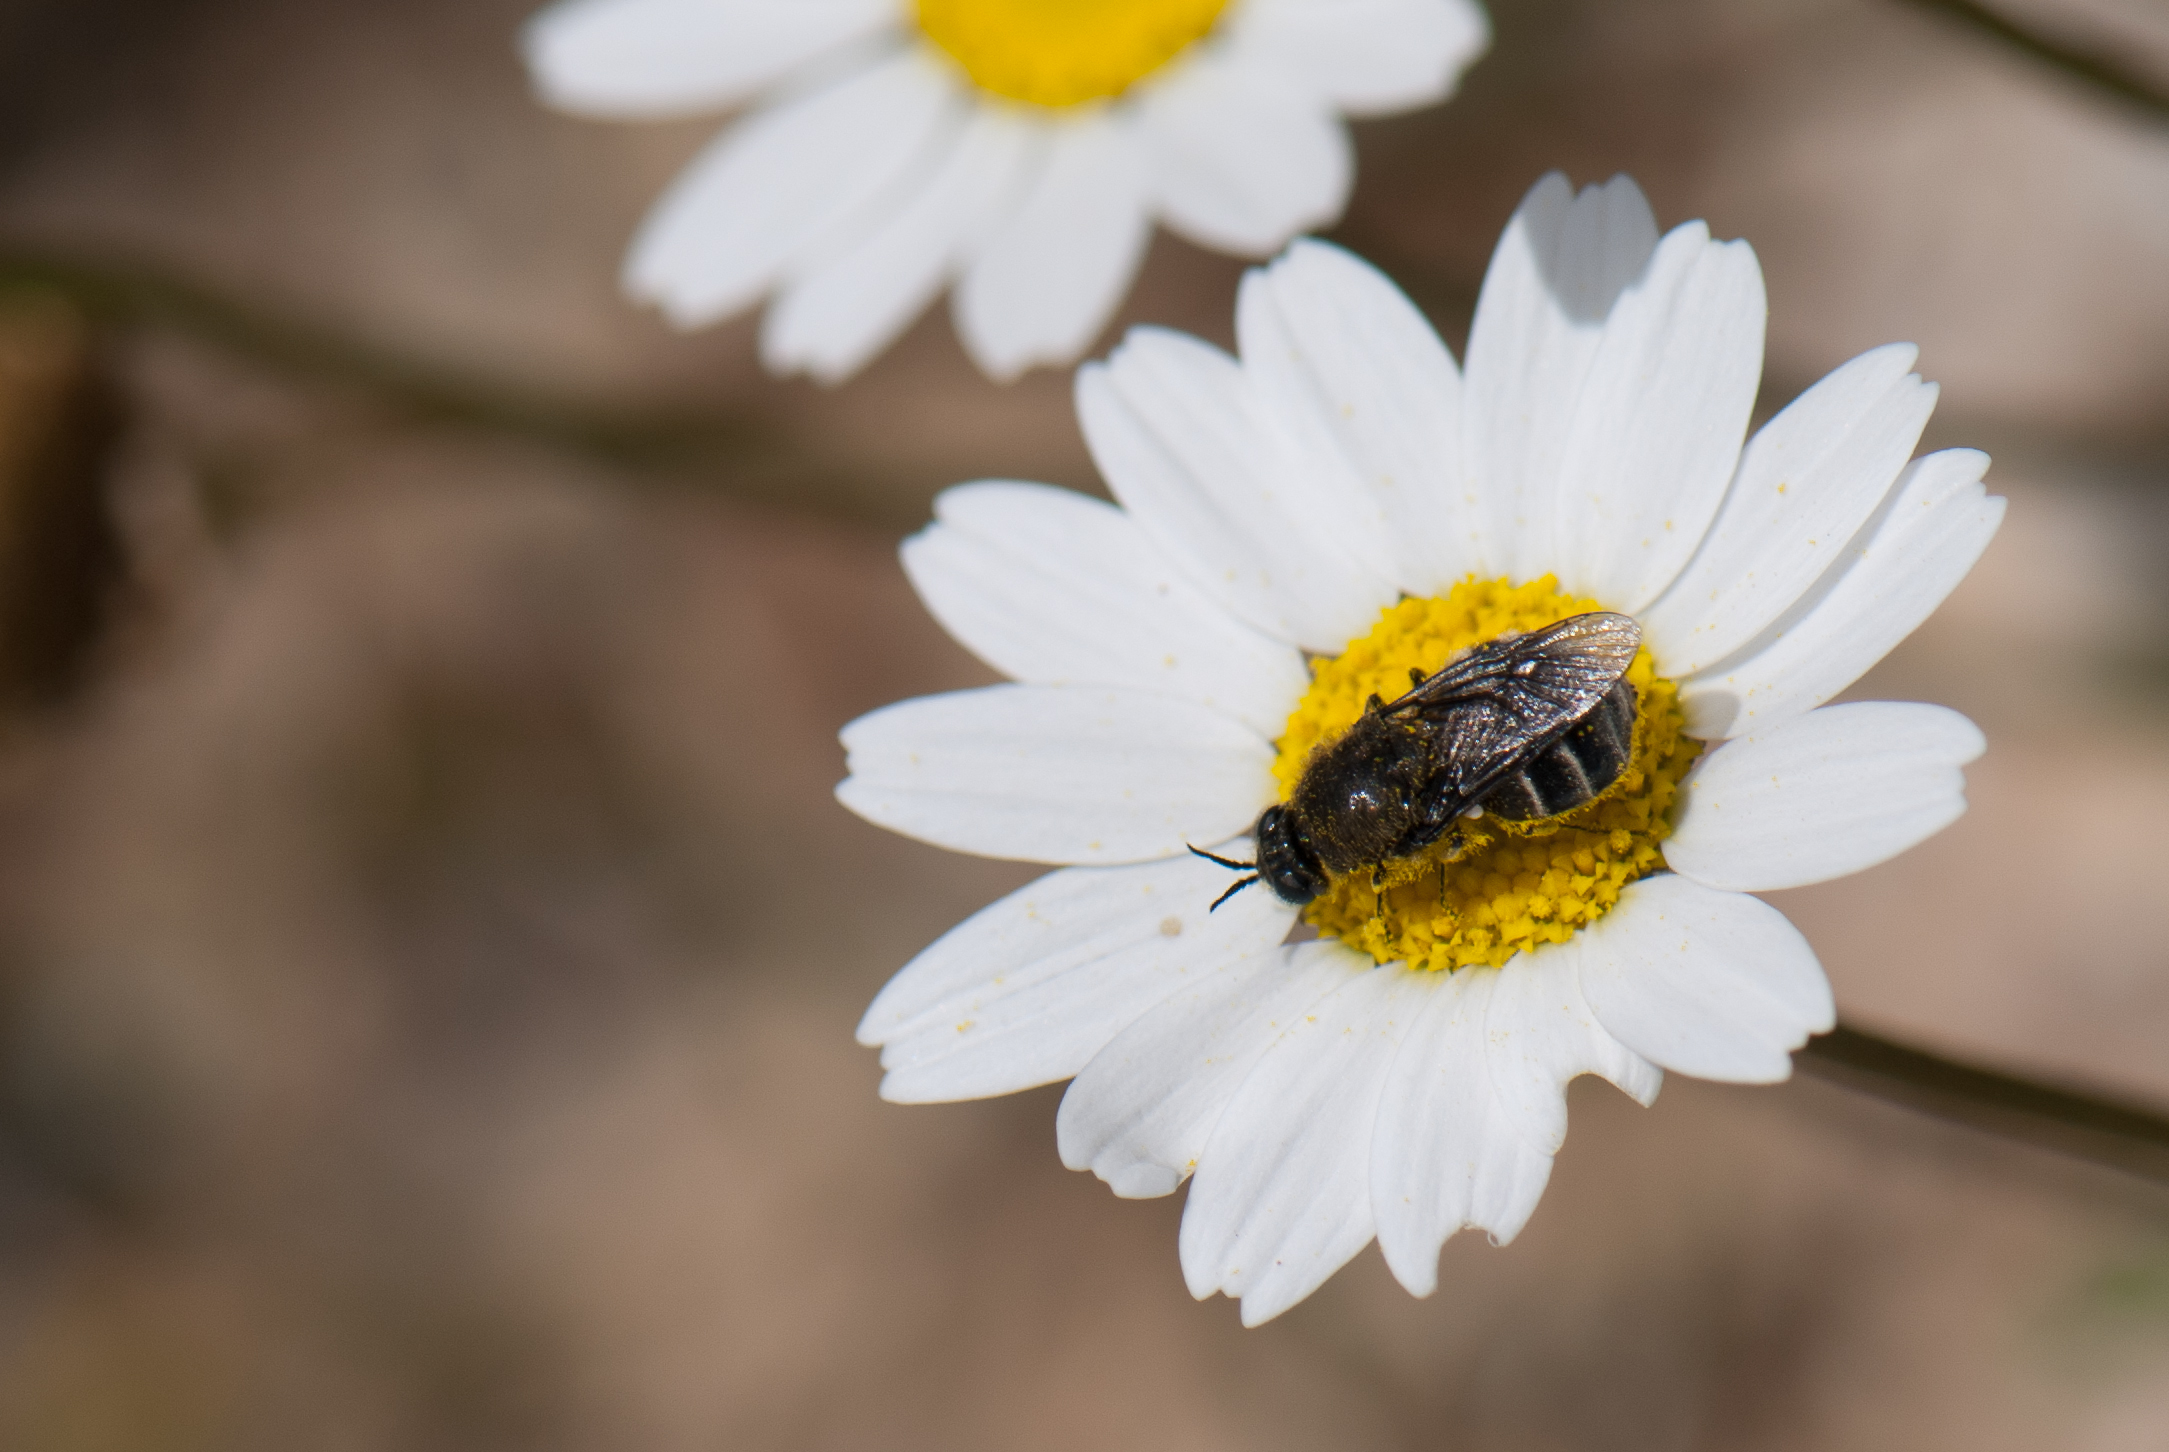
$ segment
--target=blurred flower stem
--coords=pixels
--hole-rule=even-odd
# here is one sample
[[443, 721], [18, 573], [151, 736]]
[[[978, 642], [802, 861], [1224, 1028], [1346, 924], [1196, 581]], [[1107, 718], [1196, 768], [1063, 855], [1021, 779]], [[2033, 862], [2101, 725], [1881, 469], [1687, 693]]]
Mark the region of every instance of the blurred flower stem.
[[2169, 1115], [2114, 1098], [2045, 1083], [1944, 1057], [1842, 1022], [1830, 1033], [1811, 1040], [1798, 1054], [1799, 1068], [1850, 1088], [1971, 1127], [2162, 1182], [2169, 1182]]
[[87, 653], [98, 631], [107, 587], [119, 566], [118, 546], [104, 507], [103, 482], [109, 449], [118, 433], [118, 409], [95, 358], [91, 330], [78, 310], [54, 293], [0, 293], [0, 715], [62, 698], [87, 669]]
[[0, 297], [60, 297], [96, 326], [169, 328], [300, 382], [357, 391], [413, 421], [494, 431], [590, 457], [642, 475], [703, 483], [756, 503], [907, 530], [922, 522], [926, 498], [899, 498], [793, 454], [784, 440], [752, 418], [717, 410], [635, 408], [592, 403], [465, 373], [316, 324], [139, 260], [84, 258], [10, 246], [0, 250]]
[[2016, 21], [1999, 8], [1973, 0], [1908, 0], [1913, 5], [1962, 22], [2033, 58], [2145, 112], [2157, 122], [2169, 122], [2169, 85], [2126, 61], [2107, 37], [2087, 42], [2051, 37]]

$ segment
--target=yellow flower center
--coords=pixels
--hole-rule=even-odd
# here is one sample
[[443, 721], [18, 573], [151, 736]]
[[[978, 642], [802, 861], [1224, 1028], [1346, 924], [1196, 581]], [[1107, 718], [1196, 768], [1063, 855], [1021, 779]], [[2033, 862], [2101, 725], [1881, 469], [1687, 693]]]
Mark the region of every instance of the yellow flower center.
[[[1518, 951], [1564, 940], [1611, 909], [1626, 885], [1665, 866], [1661, 848], [1680, 781], [1703, 747], [1684, 733], [1676, 683], [1658, 677], [1645, 647], [1626, 674], [1639, 696], [1632, 759], [1615, 782], [1591, 802], [1555, 817], [1517, 823], [1488, 815], [1463, 821], [1439, 843], [1416, 857], [1385, 863], [1381, 891], [1367, 870], [1339, 877], [1302, 914], [1312, 926], [1384, 961], [1444, 972], [1480, 964], [1501, 966]], [[1336, 739], [1357, 721], [1372, 693], [1390, 701], [1409, 690], [1411, 667], [1433, 673], [1460, 651], [1510, 632], [1526, 632], [1603, 606], [1561, 595], [1548, 576], [1519, 586], [1470, 578], [1441, 598], [1405, 599], [1383, 611], [1379, 624], [1335, 658], [1314, 663], [1312, 685], [1289, 719], [1274, 769], [1285, 801], [1315, 749]]]
[[1209, 33], [1230, 0], [917, 0], [918, 24], [927, 37], [959, 63], [978, 87], [996, 95], [1045, 107], [1065, 107], [1119, 95]]

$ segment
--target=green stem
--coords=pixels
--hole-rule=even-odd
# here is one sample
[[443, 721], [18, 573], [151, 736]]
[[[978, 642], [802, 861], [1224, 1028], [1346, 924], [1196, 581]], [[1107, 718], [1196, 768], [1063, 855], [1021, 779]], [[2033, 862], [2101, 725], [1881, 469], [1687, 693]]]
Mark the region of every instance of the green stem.
[[2021, 52], [2143, 112], [2157, 122], [2169, 122], [2169, 94], [2161, 81], [2115, 54], [2107, 41], [2083, 44], [2050, 38], [2018, 23], [1992, 6], [1973, 0], [1907, 0], [1919, 8], [1934, 11], [1968, 25]]
[[1842, 1023], [1830, 1033], [1814, 1039], [1798, 1054], [1801, 1068], [1818, 1076], [1937, 1116], [2158, 1181], [2169, 1182], [2169, 1115], [2138, 1104], [1954, 1061]]

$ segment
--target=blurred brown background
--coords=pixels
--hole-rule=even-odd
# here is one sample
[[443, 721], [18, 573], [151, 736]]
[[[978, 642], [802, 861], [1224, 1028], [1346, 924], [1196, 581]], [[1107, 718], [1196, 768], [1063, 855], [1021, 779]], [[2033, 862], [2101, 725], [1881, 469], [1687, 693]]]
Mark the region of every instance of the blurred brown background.
[[[939, 1109], [885, 1107], [851, 1031], [870, 992], [945, 926], [1029, 874], [886, 837], [833, 805], [837, 726], [880, 702], [985, 678], [915, 607], [892, 552], [943, 484], [993, 474], [1095, 486], [1057, 373], [998, 390], [972, 373], [939, 314], [842, 390], [763, 378], [748, 323], [677, 337], [615, 295], [617, 255], [648, 201], [714, 128], [578, 123], [532, 106], [510, 44], [528, 0], [16, 0], [0, 5], [0, 1399], [8, 1452], [784, 1448], [2156, 1449], [2169, 1445], [2169, 1192], [1805, 1080], [1772, 1090], [1672, 1082], [1651, 1112], [1584, 1080], [1550, 1195], [1512, 1248], [1455, 1241], [1437, 1298], [1410, 1301], [1369, 1252], [1310, 1302], [1258, 1332], [1183, 1293], [1174, 1251], [1179, 1202], [1122, 1203], [1055, 1160], [1052, 1091]], [[1458, 345], [1492, 239], [1537, 173], [1637, 174], [1667, 224], [1698, 215], [1757, 246], [1772, 293], [1766, 411], [1856, 351], [1906, 337], [1946, 392], [1929, 443], [1989, 447], [2010, 521], [1972, 581], [1859, 692], [1951, 702], [1990, 732], [1964, 822], [1894, 866], [1787, 896], [1857, 1021], [1941, 1050], [2169, 1102], [2169, 950], [2160, 927], [2169, 747], [2169, 126], [1902, 0], [1499, 0], [1496, 48], [1448, 108], [1360, 128], [1361, 181], [1341, 238], [1395, 271]], [[1161, 239], [1127, 314], [1227, 339], [1238, 265]], [[2169, 87], [2169, 18], [2156, 0], [2004, 0], [2008, 13], [2107, 48]]]

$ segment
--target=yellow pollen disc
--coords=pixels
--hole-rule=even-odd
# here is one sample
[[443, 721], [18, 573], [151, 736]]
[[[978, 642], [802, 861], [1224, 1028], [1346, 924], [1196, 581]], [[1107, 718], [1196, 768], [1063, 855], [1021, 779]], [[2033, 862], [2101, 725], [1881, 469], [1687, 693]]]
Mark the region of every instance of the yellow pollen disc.
[[[1565, 940], [1615, 906], [1624, 886], [1665, 866], [1661, 848], [1680, 781], [1703, 747], [1684, 733], [1676, 683], [1659, 677], [1645, 647], [1626, 673], [1639, 695], [1632, 759], [1619, 778], [1594, 801], [1556, 817], [1517, 823], [1487, 816], [1459, 822], [1460, 829], [1417, 857], [1386, 864], [1384, 893], [1374, 890], [1369, 870], [1341, 876], [1302, 915], [1321, 932], [1368, 952], [1377, 961], [1445, 971], [1481, 964], [1501, 966], [1518, 951]], [[1373, 630], [1335, 658], [1314, 662], [1312, 685], [1289, 719], [1274, 769], [1285, 801], [1315, 749], [1338, 738], [1360, 717], [1370, 694], [1391, 701], [1410, 689], [1412, 666], [1432, 674], [1462, 650], [1511, 632], [1526, 632], [1603, 606], [1562, 595], [1548, 576], [1523, 585], [1468, 579], [1441, 598], [1405, 599], [1385, 610]]]
[[1230, 0], [917, 0], [918, 25], [930, 40], [957, 61], [981, 90], [1044, 107], [1065, 107], [1119, 95], [1209, 33]]

